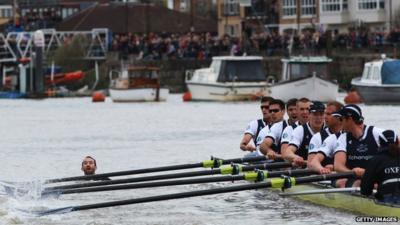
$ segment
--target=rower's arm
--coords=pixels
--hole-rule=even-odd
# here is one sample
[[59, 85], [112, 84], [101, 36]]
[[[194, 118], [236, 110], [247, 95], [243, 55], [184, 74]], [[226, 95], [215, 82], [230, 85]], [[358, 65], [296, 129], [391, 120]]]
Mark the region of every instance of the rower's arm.
[[295, 153], [297, 151], [297, 147], [293, 145], [288, 145], [288, 147], [284, 149], [283, 149], [281, 153], [283, 158], [286, 160], [290, 162], [293, 162], [294, 159], [298, 157]]
[[244, 151], [253, 151], [255, 150], [255, 146], [254, 146], [250, 144], [249, 144], [252, 139], [252, 135], [248, 133], [245, 133], [243, 137], [241, 142], [240, 143], [240, 149]]
[[347, 157], [346, 153], [342, 151], [338, 151], [340, 152], [336, 152], [334, 158], [334, 170], [338, 172], [347, 172], [351, 171], [346, 165]]
[[260, 150], [264, 155], [268, 155], [266, 154], [270, 151], [274, 151], [271, 148], [271, 147], [273, 143], [273, 142], [272, 138], [268, 137], [266, 137], [260, 145]]
[[310, 159], [310, 154], [307, 163], [307, 167], [310, 169], [314, 171], [319, 172], [324, 168], [321, 164], [325, 157], [323, 154], [319, 153], [315, 154], [311, 154], [313, 155], [312, 159]]

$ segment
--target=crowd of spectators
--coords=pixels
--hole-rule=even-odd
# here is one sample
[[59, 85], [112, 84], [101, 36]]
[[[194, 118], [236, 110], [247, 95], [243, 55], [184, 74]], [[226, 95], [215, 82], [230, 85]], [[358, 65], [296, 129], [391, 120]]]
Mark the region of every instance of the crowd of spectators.
[[201, 60], [220, 55], [242, 55], [243, 53], [269, 56], [289, 54], [289, 51], [302, 52], [309, 54], [320, 54], [328, 48], [335, 50], [366, 50], [364, 49], [375, 50], [380, 49], [384, 46], [388, 46], [396, 43], [400, 43], [400, 30], [395, 30], [389, 33], [361, 31], [350, 31], [346, 33], [332, 32], [319, 32], [305, 31], [298, 35], [292, 35], [288, 33], [279, 34], [275, 33], [265, 33], [255, 34], [248, 38], [240, 39], [226, 35], [219, 37], [215, 34], [207, 33], [195, 33], [191, 32], [180, 34], [173, 34], [163, 33], [159, 34], [153, 33], [140, 35], [131, 33], [127, 34], [114, 34], [112, 40], [111, 51], [118, 51], [123, 59], [134, 54], [137, 59], [152, 60], [179, 59], [194, 59]]

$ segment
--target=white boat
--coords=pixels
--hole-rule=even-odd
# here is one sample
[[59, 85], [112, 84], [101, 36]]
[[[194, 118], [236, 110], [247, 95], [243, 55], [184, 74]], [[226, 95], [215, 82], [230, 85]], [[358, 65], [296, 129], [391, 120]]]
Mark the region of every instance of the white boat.
[[110, 85], [109, 92], [111, 99], [115, 102], [131, 102], [154, 101], [165, 101], [169, 94], [169, 90], [165, 88], [161, 88], [159, 79], [158, 75], [159, 69], [155, 67], [138, 67], [126, 66], [120, 71], [116, 71], [114, 70], [110, 71]]
[[369, 104], [400, 104], [400, 60], [396, 60], [387, 58], [382, 54], [382, 59], [365, 63], [363, 72], [362, 77], [358, 77], [353, 79], [351, 83], [356, 89], [360, 95], [364, 103]]
[[282, 75], [278, 83], [271, 83], [270, 92], [271, 97], [287, 101], [292, 98], [298, 98], [305, 97], [311, 100], [326, 102], [336, 100], [338, 93], [338, 83], [329, 79], [328, 70], [328, 65], [332, 60], [324, 56], [304, 57], [301, 56], [297, 57], [291, 57], [287, 59], [282, 59], [283, 66], [282, 69]]
[[191, 100], [210, 101], [230, 101], [251, 100], [267, 94], [267, 81], [262, 62], [263, 58], [256, 56], [223, 56], [219, 57], [213, 57], [212, 62], [209, 68], [198, 69], [190, 76], [187, 75], [185, 81], [191, 96]]

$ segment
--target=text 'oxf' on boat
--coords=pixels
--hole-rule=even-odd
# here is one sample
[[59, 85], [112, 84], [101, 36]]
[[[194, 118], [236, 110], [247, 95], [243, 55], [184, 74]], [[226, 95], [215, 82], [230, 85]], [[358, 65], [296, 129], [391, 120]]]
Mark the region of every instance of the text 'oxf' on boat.
[[360, 95], [364, 103], [369, 104], [400, 104], [400, 60], [397, 60], [388, 58], [384, 55], [382, 55], [382, 59], [365, 63], [362, 76], [353, 79], [351, 83], [356, 89]]
[[330, 78], [329, 71], [329, 65], [333, 60], [325, 56], [297, 56], [288, 58], [282, 59], [282, 75], [278, 82], [273, 82], [269, 88], [271, 96], [286, 101], [292, 98], [298, 98], [305, 97], [311, 100], [326, 102], [336, 100], [338, 93], [338, 83]]
[[263, 58], [256, 56], [222, 56], [218, 57], [213, 57], [212, 62], [209, 68], [196, 69], [193, 74], [187, 74], [186, 77], [185, 82], [189, 91], [191, 100], [206, 101], [230, 101], [253, 100], [259, 97], [267, 94], [267, 80], [265, 71], [263, 65]]
[[110, 83], [109, 92], [111, 99], [115, 102], [133, 102], [156, 101], [166, 101], [170, 91], [166, 88], [161, 88], [159, 77], [159, 68], [155, 67], [137, 66], [122, 66], [122, 70], [111, 70], [109, 74], [110, 76]]

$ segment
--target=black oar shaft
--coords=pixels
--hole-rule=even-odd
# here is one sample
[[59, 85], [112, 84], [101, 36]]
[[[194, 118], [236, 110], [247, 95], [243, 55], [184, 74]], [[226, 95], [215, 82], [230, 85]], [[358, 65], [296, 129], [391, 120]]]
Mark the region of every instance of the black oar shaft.
[[[43, 191], [47, 191], [59, 189], [71, 189], [76, 188], [91, 187], [116, 184], [131, 183], [149, 181], [168, 179], [181, 178], [199, 176], [212, 175], [224, 173], [227, 174], [231, 173], [233, 166], [226, 166], [227, 172], [223, 172], [221, 168], [217, 169], [209, 170], [188, 172], [169, 174], [164, 174], [151, 176], [130, 178], [124, 179], [113, 180], [93, 182], [86, 183], [57, 186], [47, 188]], [[286, 162], [279, 162], [277, 163], [269, 163], [257, 165], [247, 166], [242, 166], [241, 169], [243, 171], [250, 171], [256, 169], [260, 169], [264, 170], [277, 168], [290, 167], [292, 163]]]
[[[142, 183], [138, 183], [125, 185], [121, 185], [105, 186], [84, 188], [66, 189], [58, 190], [43, 192], [42, 195], [51, 194], [55, 193], [58, 194], [64, 194], [85, 193], [89, 192], [112, 191], [117, 190], [136, 189], [152, 187], [174, 186], [181, 185], [196, 184], [218, 182], [232, 182], [246, 179], [246, 175], [231, 175], [227, 176], [223, 176], [200, 178], [189, 179], [177, 180], [173, 180], [154, 182]], [[263, 172], [266, 174], [264, 179], [268, 178], [277, 177], [283, 175], [291, 176], [306, 175], [310, 175], [316, 172], [306, 169], [300, 169], [298, 170], [275, 171], [271, 172]]]
[[256, 156], [258, 157], [244, 158], [240, 158], [221, 160], [217, 159], [211, 160], [207, 160], [199, 163], [187, 164], [175, 165], [158, 167], [132, 170], [114, 172], [98, 174], [93, 175], [69, 177], [53, 179], [46, 180], [45, 183], [53, 183], [70, 181], [81, 180], [92, 180], [107, 177], [120, 176], [140, 174], [146, 173], [161, 172], [173, 170], [177, 170], [197, 168], [204, 167], [213, 167], [214, 163], [216, 165], [221, 164], [221, 165], [233, 163], [256, 162], [266, 160], [265, 156]]
[[[279, 183], [283, 183], [283, 179], [279, 178], [274, 178], [277, 180], [269, 180], [265, 182], [252, 184], [248, 184], [228, 187], [224, 187], [212, 189], [187, 192], [170, 194], [140, 198], [108, 202], [93, 204], [84, 205], [71, 207], [71, 211], [76, 211], [92, 209], [108, 207], [117, 206], [150, 202], [184, 198], [191, 197], [233, 192], [273, 187], [281, 187]], [[342, 173], [323, 175], [318, 175], [306, 177], [292, 178], [292, 179], [296, 185], [306, 183], [333, 179], [354, 177], [354, 172], [349, 172], [347, 173]], [[56, 211], [52, 210], [48, 211], [52, 213]], [[46, 214], [46, 212], [43, 213]]]

